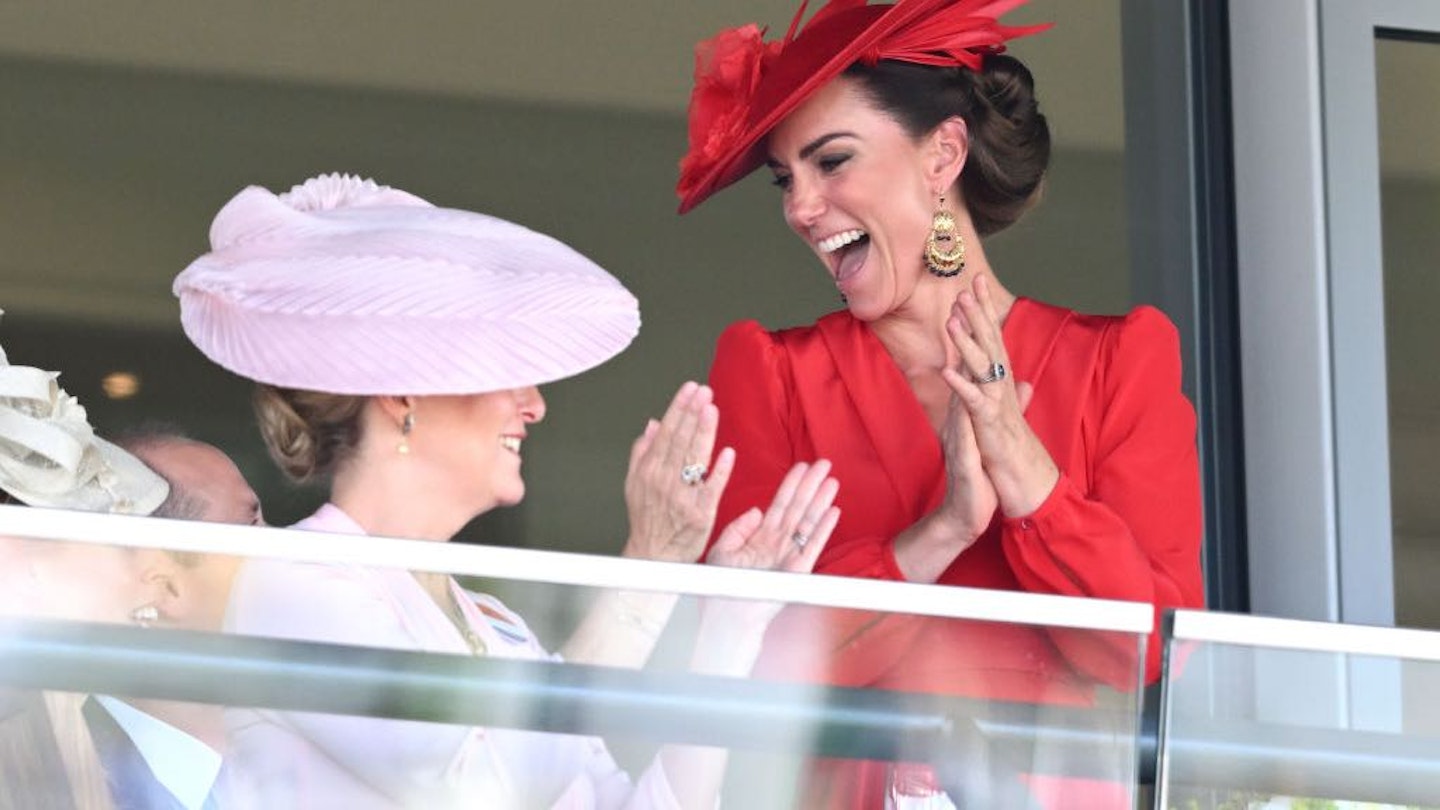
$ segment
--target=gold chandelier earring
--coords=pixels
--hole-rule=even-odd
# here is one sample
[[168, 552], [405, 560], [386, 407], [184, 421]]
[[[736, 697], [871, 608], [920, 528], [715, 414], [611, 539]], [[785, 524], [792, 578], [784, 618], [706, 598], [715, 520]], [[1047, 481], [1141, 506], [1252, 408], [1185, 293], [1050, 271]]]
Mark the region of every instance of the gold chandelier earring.
[[963, 236], [959, 232], [955, 218], [946, 208], [943, 193], [932, 221], [932, 226], [925, 245], [924, 258], [928, 271], [935, 276], [947, 278], [956, 276], [964, 270], [966, 248]]
[[397, 447], [398, 454], [407, 455], [410, 453], [410, 447], [408, 443], [408, 437], [412, 433], [415, 422], [413, 412], [407, 412], [403, 418], [401, 426], [402, 437]]

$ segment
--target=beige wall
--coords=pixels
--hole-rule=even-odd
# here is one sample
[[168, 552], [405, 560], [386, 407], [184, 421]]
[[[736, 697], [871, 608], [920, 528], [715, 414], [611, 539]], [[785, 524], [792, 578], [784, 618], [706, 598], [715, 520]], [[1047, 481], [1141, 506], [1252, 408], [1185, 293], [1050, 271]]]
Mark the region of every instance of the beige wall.
[[[239, 3], [210, 0], [65, 0], [8, 0], [0, 6], [0, 53], [22, 58], [171, 71], [182, 74], [255, 79], [477, 100], [509, 100], [561, 106], [680, 114], [689, 95], [694, 44], [723, 28], [753, 22], [769, 27], [772, 38], [784, 33], [800, 0], [726, 0], [722, 2], [529, 0], [505, 3], [470, 0], [409, 0], [401, 4], [360, 0], [308, 0], [303, 3]], [[1064, 91], [1053, 94], [1051, 109], [1067, 121], [1060, 137], [1078, 149], [1116, 149], [1123, 140], [1120, 95], [1119, 0], [1034, 0], [1004, 18], [1014, 24], [1053, 22], [1056, 26], [1042, 36], [1016, 42], [1014, 48], [1039, 74]]]

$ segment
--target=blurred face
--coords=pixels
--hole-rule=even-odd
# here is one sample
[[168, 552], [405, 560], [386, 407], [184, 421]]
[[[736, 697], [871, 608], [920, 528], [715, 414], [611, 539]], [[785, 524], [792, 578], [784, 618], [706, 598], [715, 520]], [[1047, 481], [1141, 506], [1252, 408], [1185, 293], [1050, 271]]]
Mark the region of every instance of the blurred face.
[[868, 322], [894, 311], [907, 301], [925, 271], [921, 257], [937, 198], [927, 183], [924, 145], [916, 142], [900, 124], [874, 106], [857, 83], [842, 76], [817, 92], [772, 130], [768, 140], [769, 165], [782, 192], [786, 222], [816, 254], [857, 317]]
[[132, 549], [80, 543], [22, 539], [3, 542], [0, 546], [9, 546], [5, 568], [0, 578], [6, 594], [1, 607], [23, 616], [101, 622], [128, 622], [132, 610], [146, 601], [147, 593], [142, 581], [143, 555]]
[[528, 426], [544, 418], [545, 402], [538, 389], [533, 387], [465, 396], [430, 396], [417, 398], [414, 411], [415, 427], [409, 440], [415, 458], [432, 462], [441, 486], [448, 487], [452, 496], [478, 514], [498, 506], [515, 505], [523, 499], [525, 487], [521, 472], [523, 443], [528, 434]]
[[20, 590], [22, 578], [21, 568], [23, 561], [22, 555], [24, 541], [20, 538], [0, 535], [0, 616], [17, 615], [21, 612], [21, 594]]
[[[146, 464], [169, 481], [174, 491], [183, 494], [189, 512], [183, 515], [184, 519], [244, 525], [265, 525], [258, 497], [229, 457], [209, 444], [186, 440], [168, 440], [139, 447], [134, 452]], [[243, 559], [228, 554], [187, 555], [185, 562], [173, 561], [162, 569], [169, 582], [160, 608], [164, 624], [188, 629], [220, 631], [234, 578]]]
[[247, 525], [264, 525], [262, 510], [257, 496], [230, 458], [216, 448], [203, 443], [185, 440], [163, 442], [138, 449], [134, 452], [147, 465], [171, 483], [172, 487], [198, 502], [202, 512], [193, 518], [209, 522]]

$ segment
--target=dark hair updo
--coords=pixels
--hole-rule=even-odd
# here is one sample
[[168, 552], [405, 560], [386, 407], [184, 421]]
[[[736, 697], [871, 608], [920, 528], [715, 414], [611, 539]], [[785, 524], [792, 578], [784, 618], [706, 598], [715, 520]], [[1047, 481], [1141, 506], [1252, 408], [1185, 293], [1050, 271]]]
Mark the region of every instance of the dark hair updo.
[[946, 119], [958, 115], [966, 121], [969, 135], [969, 154], [960, 181], [966, 207], [980, 237], [991, 235], [1018, 221], [1038, 195], [1048, 165], [1051, 145], [1048, 124], [1036, 101], [1032, 74], [1019, 60], [1004, 54], [987, 56], [980, 72], [958, 67], [945, 68], [882, 60], [874, 65], [854, 64], [843, 75], [858, 80], [875, 105], [896, 119], [916, 139], [929, 134]]

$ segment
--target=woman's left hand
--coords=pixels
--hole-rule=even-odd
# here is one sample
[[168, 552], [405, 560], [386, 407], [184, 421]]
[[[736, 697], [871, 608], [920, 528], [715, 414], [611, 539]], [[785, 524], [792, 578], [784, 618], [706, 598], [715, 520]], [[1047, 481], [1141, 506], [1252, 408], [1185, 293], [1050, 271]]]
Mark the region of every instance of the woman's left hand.
[[[810, 572], [838, 522], [841, 510], [832, 504], [840, 484], [828, 475], [832, 465], [823, 459], [812, 464], [801, 463], [792, 468], [779, 487], [769, 508], [762, 514], [758, 508], [749, 509], [724, 528], [709, 552], [710, 563], [724, 566], [803, 573]], [[785, 605], [778, 601], [710, 598], [705, 603], [700, 637], [707, 642], [697, 645], [697, 661], [712, 659], [704, 671], [738, 673], [748, 671], [758, 652], [763, 630]], [[727, 650], [715, 661], [712, 647]]]
[[840, 511], [832, 505], [840, 484], [829, 476], [831, 463], [822, 459], [812, 465], [801, 463], [792, 468], [780, 485], [768, 509], [762, 514], [757, 507], [745, 512], [724, 528], [709, 553], [709, 562], [724, 566], [809, 573], [838, 522]]
[[[1016, 381], [1002, 337], [1000, 319], [985, 276], [977, 276], [970, 289], [959, 293], [946, 329], [960, 355], [959, 368], [946, 368], [941, 374], [969, 414], [984, 469], [995, 488], [1002, 512], [1011, 518], [1026, 515], [1038, 509], [1053, 489], [1059, 477], [1058, 467], [1023, 417], [1032, 391], [1030, 384]], [[994, 372], [1003, 367], [1003, 376]]]

